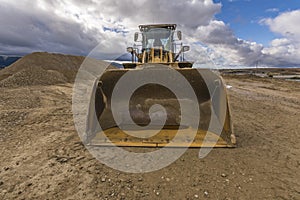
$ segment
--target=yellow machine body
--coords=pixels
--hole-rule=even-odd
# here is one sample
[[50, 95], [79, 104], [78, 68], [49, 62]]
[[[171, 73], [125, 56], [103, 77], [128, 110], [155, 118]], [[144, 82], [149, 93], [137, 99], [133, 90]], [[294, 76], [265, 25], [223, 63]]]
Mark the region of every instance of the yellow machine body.
[[[86, 142], [91, 145], [108, 146], [160, 147], [234, 147], [236, 142], [232, 126], [229, 104], [225, 84], [220, 76], [208, 69], [198, 69], [192, 68], [193, 63], [185, 61], [182, 54], [190, 49], [188, 46], [179, 46], [176, 51], [175, 36], [176, 24], [162, 24], [158, 25], [139, 25], [142, 36], [140, 50], [135, 46], [127, 49], [132, 55], [132, 62], [124, 63], [124, 68], [107, 69], [95, 84], [94, 93], [90, 104], [89, 115], [87, 123], [87, 135]], [[126, 109], [129, 110], [131, 121], [123, 118], [120, 122], [116, 122], [112, 110], [112, 104], [113, 92], [118, 82], [127, 73], [134, 73], [136, 77], [155, 76], [161, 74], [167, 74], [172, 69], [179, 73], [188, 81], [196, 96], [196, 100], [192, 99], [188, 96], [178, 99], [174, 93], [167, 88], [159, 84], [153, 83], [144, 85], [133, 91]], [[183, 113], [180, 109], [180, 101], [188, 102], [191, 106], [196, 104], [199, 111], [200, 117], [196, 124], [190, 125], [188, 121], [182, 122], [181, 117]], [[148, 126], [151, 121], [150, 110], [153, 105], [161, 105], [166, 113], [166, 118], [164, 127]], [[184, 86], [178, 84], [171, 73], [164, 78], [181, 90], [185, 90]], [[193, 120], [195, 116], [187, 112], [186, 119]], [[132, 131], [135, 136], [127, 134], [126, 131]], [[177, 32], [177, 36], [181, 40], [181, 32]], [[138, 41], [138, 37], [136, 33], [134, 41]], [[122, 102], [122, 94], [117, 101]], [[215, 128], [216, 121], [219, 128]], [[161, 65], [166, 67], [155, 67]], [[157, 131], [155, 135], [151, 133]], [[143, 130], [142, 127], [148, 127]], [[162, 40], [158, 42], [155, 40]], [[133, 127], [140, 127], [137, 129]]]

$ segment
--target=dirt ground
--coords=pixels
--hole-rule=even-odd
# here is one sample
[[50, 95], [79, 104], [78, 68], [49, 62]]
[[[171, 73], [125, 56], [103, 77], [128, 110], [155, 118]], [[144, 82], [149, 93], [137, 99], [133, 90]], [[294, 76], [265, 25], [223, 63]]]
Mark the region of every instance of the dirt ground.
[[229, 92], [235, 132], [238, 144], [237, 148], [223, 148], [213, 149], [208, 156], [203, 159], [198, 158], [199, 149], [190, 149], [179, 159], [168, 167], [155, 172], [140, 174], [128, 174], [111, 169], [92, 157], [82, 144], [74, 128], [71, 108], [72, 84], [68, 83], [48, 86], [31, 86], [12, 88], [4, 87], [0, 89], [0, 199], [219, 199], [223, 200], [236, 199], [300, 199], [300, 102], [300, 82], [247, 76], [226, 75], [226, 83], [232, 86], [228, 91]]

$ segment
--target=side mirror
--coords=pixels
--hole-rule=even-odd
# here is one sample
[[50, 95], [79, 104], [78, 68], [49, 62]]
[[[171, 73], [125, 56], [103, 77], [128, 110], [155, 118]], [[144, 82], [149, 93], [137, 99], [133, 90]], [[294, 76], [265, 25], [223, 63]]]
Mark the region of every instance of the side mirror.
[[183, 52], [186, 52], [190, 50], [190, 46], [183, 46], [182, 49]]
[[177, 31], [177, 36], [179, 40], [182, 40], [182, 32], [181, 31]]
[[134, 41], [137, 42], [139, 35], [139, 33], [137, 31], [134, 35]]
[[133, 47], [127, 47], [127, 52], [132, 53], [133, 53], [134, 49], [133, 51]]

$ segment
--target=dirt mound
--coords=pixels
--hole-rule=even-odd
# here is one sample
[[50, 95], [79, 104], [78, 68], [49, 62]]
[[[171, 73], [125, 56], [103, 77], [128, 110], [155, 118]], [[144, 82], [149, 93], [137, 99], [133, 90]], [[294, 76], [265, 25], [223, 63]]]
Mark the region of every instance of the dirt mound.
[[[28, 55], [20, 59], [16, 62], [11, 65], [0, 71], [0, 87], [14, 87], [34, 85], [51, 85], [61, 83], [73, 83], [75, 79], [78, 70], [86, 58], [87, 57], [79, 56], [67, 55], [51, 53], [43, 52], [36, 52]], [[109, 65], [109, 63], [102, 61], [90, 58], [86, 61], [93, 67], [102, 66], [110, 68], [117, 68], [113, 64]]]
[[41, 68], [33, 67], [29, 67], [27, 68], [22, 70], [16, 73], [1, 81], [0, 82], [0, 87], [17, 87], [22, 86], [43, 85], [51, 85], [63, 83], [67, 83], [68, 79], [61, 73], [57, 71], [53, 70], [45, 70]]
[[[287, 200], [300, 199], [300, 147], [299, 127], [300, 111], [300, 86], [298, 82], [267, 78], [242, 77], [238, 75], [225, 77], [227, 84], [232, 86], [228, 91], [234, 126], [235, 133], [237, 137], [237, 148], [214, 149], [204, 158], [199, 159], [199, 148], [189, 148], [178, 160], [167, 167], [154, 172], [132, 174], [118, 171], [108, 167], [93, 157], [82, 143], [75, 129], [72, 110], [72, 84], [66, 84], [17, 88], [1, 88], [0, 99], [0, 199], [140, 199], [213, 199], [229, 200], [242, 199], [270, 200], [277, 199]], [[147, 148], [127, 148], [126, 151], [142, 153], [151, 150]]]
[[86, 57], [57, 54], [42, 52], [30, 54], [22, 58], [8, 67], [0, 71], [0, 86], [12, 87], [16, 86], [39, 85], [45, 85], [61, 83], [69, 82], [73, 81], [80, 66]]

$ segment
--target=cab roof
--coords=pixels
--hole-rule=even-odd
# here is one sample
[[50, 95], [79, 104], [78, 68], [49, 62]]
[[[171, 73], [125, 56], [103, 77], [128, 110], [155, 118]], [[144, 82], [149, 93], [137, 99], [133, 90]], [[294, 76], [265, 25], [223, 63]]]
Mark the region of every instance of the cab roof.
[[175, 24], [152, 24], [148, 25], [139, 25], [139, 28], [141, 32], [146, 31], [150, 29], [157, 28], [163, 28], [173, 30], [175, 30], [177, 25]]

